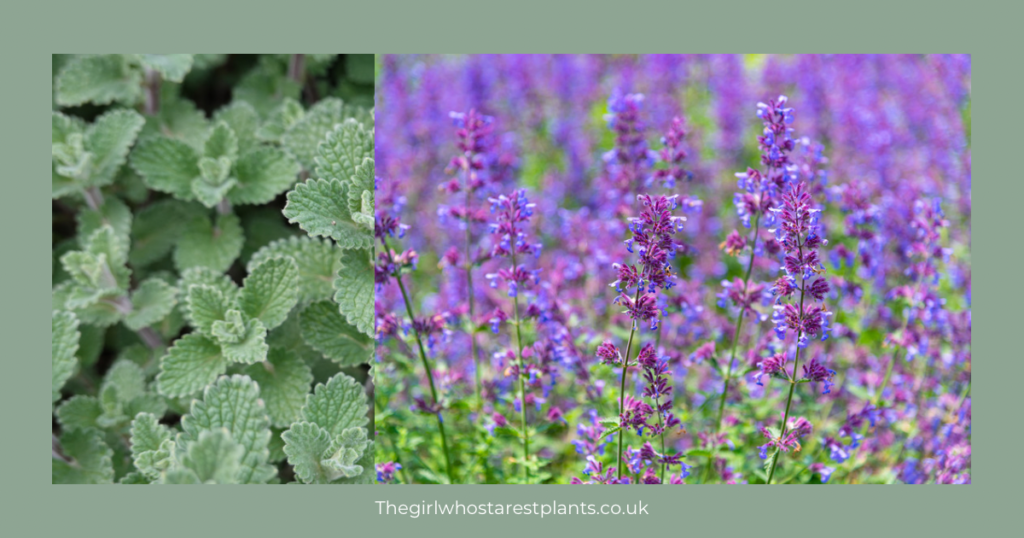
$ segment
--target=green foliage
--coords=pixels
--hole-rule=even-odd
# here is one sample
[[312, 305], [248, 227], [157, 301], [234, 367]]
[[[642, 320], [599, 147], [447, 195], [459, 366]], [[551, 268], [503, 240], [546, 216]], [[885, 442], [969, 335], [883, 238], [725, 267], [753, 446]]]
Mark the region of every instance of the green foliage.
[[302, 410], [303, 422], [295, 423], [281, 435], [285, 443], [284, 450], [298, 477], [306, 483], [329, 483], [340, 481], [351, 483], [362, 483], [368, 481], [366, 477], [371, 471], [361, 460], [365, 454], [372, 451], [373, 442], [367, 439], [366, 420], [366, 399], [362, 387], [343, 374], [338, 374], [325, 385], [318, 385], [313, 395], [309, 396]]
[[[297, 55], [74, 55], [55, 57], [52, 132], [53, 261], [52, 322], [53, 483], [173, 484], [315, 482], [373, 482], [372, 432], [367, 431], [370, 325], [356, 326], [333, 301], [340, 278], [346, 290], [373, 290], [369, 273], [345, 270], [353, 253], [369, 254], [372, 241], [368, 229], [349, 218], [343, 221], [348, 243], [312, 238], [287, 224], [284, 195], [305, 170], [313, 171], [320, 146], [335, 130], [362, 144], [356, 154], [344, 143], [335, 142], [331, 168], [359, 155], [358, 174], [334, 174], [329, 179], [347, 187], [359, 184], [372, 196], [363, 162], [372, 158], [372, 113], [338, 99], [343, 93], [372, 104], [372, 83], [352, 81], [328, 68], [338, 60], [335, 55], [306, 55], [298, 79], [287, 69]], [[325, 430], [329, 446], [315, 455], [322, 474], [311, 473], [304, 462], [287, 460], [285, 434], [294, 429], [297, 444], [305, 423]], [[337, 199], [348, 215], [364, 213], [363, 198], [351, 208], [348, 194]], [[372, 296], [352, 294], [344, 312], [369, 312], [370, 306], [352, 302]], [[305, 337], [301, 320], [320, 319], [322, 325]], [[350, 341], [348, 347], [335, 344], [325, 326]], [[363, 251], [346, 252], [351, 245], [362, 245]]]

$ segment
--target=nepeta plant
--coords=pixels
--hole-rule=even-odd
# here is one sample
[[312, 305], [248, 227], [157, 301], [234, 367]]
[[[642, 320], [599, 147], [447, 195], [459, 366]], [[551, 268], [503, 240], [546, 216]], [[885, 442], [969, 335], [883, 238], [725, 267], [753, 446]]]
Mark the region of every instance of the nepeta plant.
[[[373, 440], [368, 425], [367, 391], [373, 391], [366, 365], [371, 353], [371, 235], [373, 128], [371, 112], [331, 96], [357, 83], [372, 92], [372, 82], [353, 69], [366, 59], [330, 56], [107, 55], [55, 57], [55, 108], [53, 112], [54, 283], [53, 296], [53, 483], [365, 483], [373, 481]], [[228, 104], [217, 101], [222, 76], [240, 79]], [[332, 239], [301, 238], [285, 216], [310, 233]], [[299, 178], [316, 175], [287, 194]]]
[[496, 308], [492, 317], [492, 331], [503, 319], [508, 319], [515, 333], [514, 363], [506, 368], [505, 375], [515, 379], [518, 386], [518, 398], [515, 403], [520, 415], [520, 434], [523, 444], [523, 479], [527, 484], [530, 480], [530, 434], [527, 423], [528, 398], [526, 390], [527, 380], [534, 381], [543, 374], [535, 364], [526, 362], [523, 340], [523, 323], [526, 319], [525, 312], [520, 311], [521, 292], [531, 290], [539, 283], [538, 270], [525, 269], [524, 258], [540, 256], [541, 245], [529, 242], [524, 223], [530, 221], [535, 205], [528, 201], [525, 190], [517, 190], [509, 196], [503, 195], [490, 199], [491, 209], [496, 221], [490, 224], [490, 231], [495, 240], [491, 258], [508, 258], [510, 265], [486, 276], [492, 288], [503, 282], [512, 301], [511, 315], [502, 308]]
[[[385, 56], [379, 82], [377, 220], [394, 250], [378, 257], [375, 303], [378, 383], [374, 394], [379, 482], [438, 482], [621, 484], [742, 483], [969, 483], [971, 466], [970, 329], [970, 61], [969, 56], [483, 55], [457, 57]], [[489, 198], [502, 202], [490, 219], [484, 209]], [[756, 105], [760, 94], [792, 96]], [[499, 234], [483, 234], [487, 221], [496, 223]]]

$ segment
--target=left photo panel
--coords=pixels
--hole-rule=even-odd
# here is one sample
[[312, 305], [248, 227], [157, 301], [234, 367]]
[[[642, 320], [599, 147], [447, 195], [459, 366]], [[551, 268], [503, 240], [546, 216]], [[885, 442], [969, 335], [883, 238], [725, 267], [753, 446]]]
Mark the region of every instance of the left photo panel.
[[55, 54], [52, 65], [52, 483], [189, 484], [374, 484], [373, 379], [369, 364], [373, 351], [374, 56], [337, 54], [113, 54], [93, 55]]

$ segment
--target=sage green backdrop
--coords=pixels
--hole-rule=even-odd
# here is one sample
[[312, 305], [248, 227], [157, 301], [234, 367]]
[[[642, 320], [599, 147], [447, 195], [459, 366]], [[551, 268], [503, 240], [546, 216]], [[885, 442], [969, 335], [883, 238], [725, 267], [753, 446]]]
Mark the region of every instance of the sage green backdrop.
[[[0, 395], [3, 399], [3, 514], [0, 525], [6, 536], [224, 536], [239, 537], [311, 535], [330, 536], [413, 533], [418, 536], [558, 534], [631, 535], [868, 535], [957, 536], [1013, 533], [1020, 500], [1021, 406], [1021, 267], [1022, 135], [1020, 9], [979, 7], [978, 2], [863, 0], [858, 2], [588, 1], [521, 0], [486, 6], [483, 1], [338, 2], [300, 0], [232, 2], [183, 0], [158, 2], [92, 0], [88, 2], [34, 2], [5, 8], [0, 24], [4, 73], [2, 107], [2, 279]], [[972, 117], [981, 120], [979, 149], [978, 254], [979, 351], [983, 358], [976, 390], [979, 418], [971, 486], [754, 487], [590, 488], [548, 486], [244, 487], [184, 487], [52, 486], [45, 474], [43, 412], [48, 340], [45, 329], [50, 281], [42, 263], [52, 258], [41, 240], [45, 229], [45, 111], [51, 99], [49, 54], [56, 52], [337, 52], [341, 53], [500, 52], [972, 52], [981, 95]], [[647, 502], [650, 516], [568, 516], [540, 518], [528, 516], [378, 516], [376, 501], [439, 502]]]

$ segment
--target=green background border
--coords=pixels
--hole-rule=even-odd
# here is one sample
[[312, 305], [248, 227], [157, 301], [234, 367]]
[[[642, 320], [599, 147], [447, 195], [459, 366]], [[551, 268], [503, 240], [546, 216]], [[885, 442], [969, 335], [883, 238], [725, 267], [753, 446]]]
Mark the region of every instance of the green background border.
[[[1024, 190], [1016, 162], [1021, 158], [1022, 82], [1018, 24], [1021, 9], [996, 11], [964, 2], [858, 1], [835, 5], [824, 2], [642, 2], [522, 0], [489, 7], [478, 1], [370, 2], [350, 3], [305, 0], [233, 2], [174, 0], [149, 7], [138, 1], [93, 0], [88, 2], [40, 2], [5, 8], [0, 27], [4, 71], [0, 145], [3, 149], [2, 279], [0, 396], [3, 400], [3, 527], [10, 536], [250, 536], [333, 535], [412, 532], [428, 535], [517, 535], [524, 532], [724, 534], [861, 536], [865, 533], [959, 536], [988, 529], [1002, 533], [1014, 528], [1021, 444], [1019, 331], [1011, 327], [1020, 318], [1021, 290], [1016, 275], [1023, 260], [1016, 239]], [[45, 162], [45, 124], [41, 116], [51, 98], [48, 55], [54, 52], [114, 52], [150, 50], [157, 52], [765, 52], [968, 52], [973, 54], [984, 94], [972, 116], [980, 121], [981, 176], [1001, 187], [979, 191], [981, 259], [979, 266], [980, 348], [984, 356], [979, 387], [980, 427], [971, 487], [808, 487], [600, 488], [471, 486], [347, 487], [129, 488], [49, 485], [42, 456], [42, 392], [34, 387], [46, 377], [45, 293], [51, 286], [41, 264], [52, 256], [42, 248], [45, 213], [35, 211], [46, 197], [40, 162]], [[410, 503], [436, 499], [442, 502], [633, 502], [643, 498], [652, 515], [643, 517], [486, 517], [378, 517], [376, 499]]]

